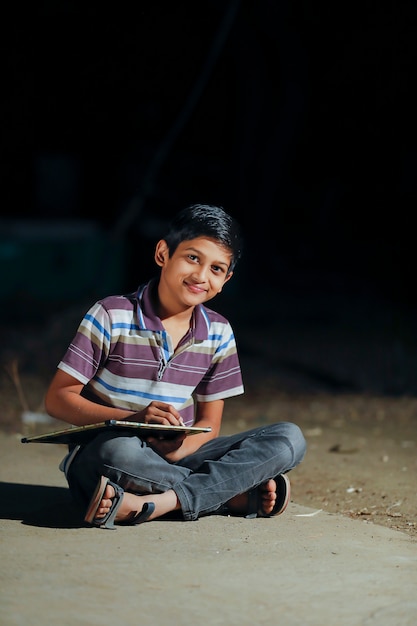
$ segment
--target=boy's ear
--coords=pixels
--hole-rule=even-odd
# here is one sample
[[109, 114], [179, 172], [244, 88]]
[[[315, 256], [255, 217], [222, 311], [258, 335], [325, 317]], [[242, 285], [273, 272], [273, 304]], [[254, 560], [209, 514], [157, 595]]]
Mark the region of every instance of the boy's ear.
[[165, 240], [160, 240], [156, 245], [154, 258], [157, 265], [161, 267], [164, 265], [169, 255], [169, 250]]
[[222, 288], [217, 292], [220, 293], [221, 293], [223, 287], [225, 283], [229, 281], [233, 275], [233, 271], [231, 271], [226, 277], [223, 283]]

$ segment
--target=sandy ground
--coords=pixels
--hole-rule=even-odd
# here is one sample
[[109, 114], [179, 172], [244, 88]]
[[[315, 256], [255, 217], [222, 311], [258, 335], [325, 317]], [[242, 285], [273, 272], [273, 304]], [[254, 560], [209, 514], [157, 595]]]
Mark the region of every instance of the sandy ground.
[[[353, 454], [326, 452], [327, 444], [335, 438], [317, 434], [307, 435], [311, 443], [309, 458], [291, 473], [293, 493], [291, 502], [283, 515], [270, 519], [246, 520], [242, 518], [213, 516], [189, 523], [170, 520], [156, 521], [136, 527], [118, 527], [115, 532], [86, 527], [73, 505], [64, 479], [57, 466], [64, 450], [62, 446], [46, 444], [21, 444], [19, 434], [0, 434], [0, 525], [2, 539], [0, 545], [0, 625], [5, 626], [42, 626], [46, 623], [57, 623], [63, 626], [128, 624], [193, 626], [203, 622], [210, 625], [238, 625], [284, 623], [290, 626], [336, 624], [343, 626], [414, 626], [417, 607], [415, 592], [417, 581], [417, 542], [411, 533], [384, 527], [377, 521], [387, 522], [388, 494], [382, 484], [374, 485], [371, 478], [362, 482], [362, 489], [345, 496], [346, 485], [359, 479], [359, 475], [338, 471], [332, 483], [319, 472], [321, 449], [344, 468]], [[362, 504], [352, 502], [368, 490], [380, 490], [386, 505], [374, 515], [359, 515]], [[328, 512], [338, 500], [333, 493], [339, 493], [349, 511], [337, 514]], [[400, 518], [393, 516], [391, 522], [403, 523], [407, 517], [399, 504]], [[404, 497], [401, 484], [394, 497]], [[349, 440], [339, 436], [338, 440], [344, 446]]]
[[[244, 396], [228, 400], [226, 404], [222, 433], [229, 433], [280, 420], [293, 421], [301, 427], [307, 440], [307, 453], [303, 462], [291, 476], [293, 498], [299, 504], [332, 513], [340, 513], [351, 518], [367, 521], [406, 533], [417, 539], [417, 399], [410, 397], [392, 398], [381, 396], [318, 393], [320, 394], [285, 393], [278, 391], [276, 381], [272, 379], [248, 385]], [[3, 397], [10, 400], [6, 405], [6, 414], [15, 414], [15, 419], [3, 425], [3, 431], [20, 439], [21, 435], [35, 434], [68, 427], [63, 423], [53, 419], [48, 423], [22, 423], [22, 416], [12, 382], [3, 377]], [[21, 444], [24, 449], [19, 456], [19, 462], [24, 467], [25, 462], [32, 463], [32, 455], [52, 454], [49, 450], [43, 450], [51, 444]], [[44, 381], [33, 379], [26, 381], [25, 388], [32, 391], [32, 400], [38, 393], [40, 406]], [[27, 446], [42, 448], [28, 454]], [[45, 418], [42, 409], [35, 417]], [[47, 476], [42, 479], [48, 485]], [[30, 467], [25, 472], [30, 476]]]

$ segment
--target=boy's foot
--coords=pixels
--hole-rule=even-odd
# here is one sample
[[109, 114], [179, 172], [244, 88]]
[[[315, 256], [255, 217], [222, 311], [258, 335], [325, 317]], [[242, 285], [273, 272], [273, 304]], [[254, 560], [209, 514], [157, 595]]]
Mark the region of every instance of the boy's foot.
[[256, 488], [245, 493], [237, 495], [228, 502], [227, 507], [231, 513], [243, 515], [247, 517], [266, 517], [278, 515], [284, 512], [290, 500], [290, 483], [288, 477], [284, 474], [280, 474], [274, 479], [270, 479]]
[[[101, 499], [98, 507], [95, 513], [94, 519], [101, 519], [105, 517], [110, 511], [112, 507], [114, 497], [116, 494], [115, 489], [111, 484], [107, 483], [105, 490]], [[116, 521], [120, 521], [127, 517], [123, 509], [126, 509], [126, 501], [124, 504], [123, 502], [126, 498], [125, 492], [123, 495], [123, 499], [118, 511], [118, 513], [116, 517]]]
[[[122, 501], [119, 507], [115, 520], [116, 522], [121, 523], [128, 521], [132, 518], [132, 514], [142, 510], [145, 503], [151, 501], [151, 498], [146, 497], [124, 492]], [[105, 517], [111, 510], [115, 493], [115, 489], [111, 484], [107, 484], [102, 498], [95, 514], [95, 519], [99, 520]]]
[[[137, 523], [150, 520], [170, 512], [179, 508], [179, 504], [175, 493], [171, 490], [161, 494], [150, 494], [141, 496], [123, 491], [120, 487], [111, 483], [106, 477], [101, 477], [97, 490], [90, 503], [85, 519], [87, 522], [97, 526], [103, 525], [113, 528], [115, 523], [121, 524], [126, 523]], [[111, 518], [110, 524], [106, 524], [109, 518]]]

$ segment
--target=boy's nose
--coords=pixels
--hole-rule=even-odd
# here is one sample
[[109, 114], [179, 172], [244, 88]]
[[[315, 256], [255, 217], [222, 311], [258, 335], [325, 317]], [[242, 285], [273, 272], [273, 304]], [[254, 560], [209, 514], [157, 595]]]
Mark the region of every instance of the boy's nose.
[[198, 282], [205, 282], [207, 278], [208, 267], [201, 265], [194, 271], [194, 276], [197, 278]]

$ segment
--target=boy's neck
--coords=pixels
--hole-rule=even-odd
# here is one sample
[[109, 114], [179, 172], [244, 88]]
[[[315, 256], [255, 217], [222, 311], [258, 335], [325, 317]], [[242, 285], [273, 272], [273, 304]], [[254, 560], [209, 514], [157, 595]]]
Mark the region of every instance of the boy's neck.
[[157, 305], [157, 313], [162, 322], [169, 320], [174, 321], [179, 324], [187, 324], [191, 321], [195, 307], [190, 307], [185, 310], [180, 310], [176, 311], [174, 310], [170, 310], [164, 307], [159, 303]]
[[171, 321], [180, 325], [189, 324], [191, 321], [195, 307], [195, 306], [188, 307], [184, 309], [170, 307], [162, 302], [159, 294], [158, 287], [152, 292], [152, 298], [154, 302], [155, 311], [163, 323], [166, 320], [173, 320]]
[[174, 312], [164, 311], [162, 307], [158, 306], [158, 315], [165, 330], [171, 338], [173, 349], [176, 350], [176, 349], [183, 339], [191, 331], [193, 324], [193, 313], [195, 307], [191, 307], [184, 311]]

